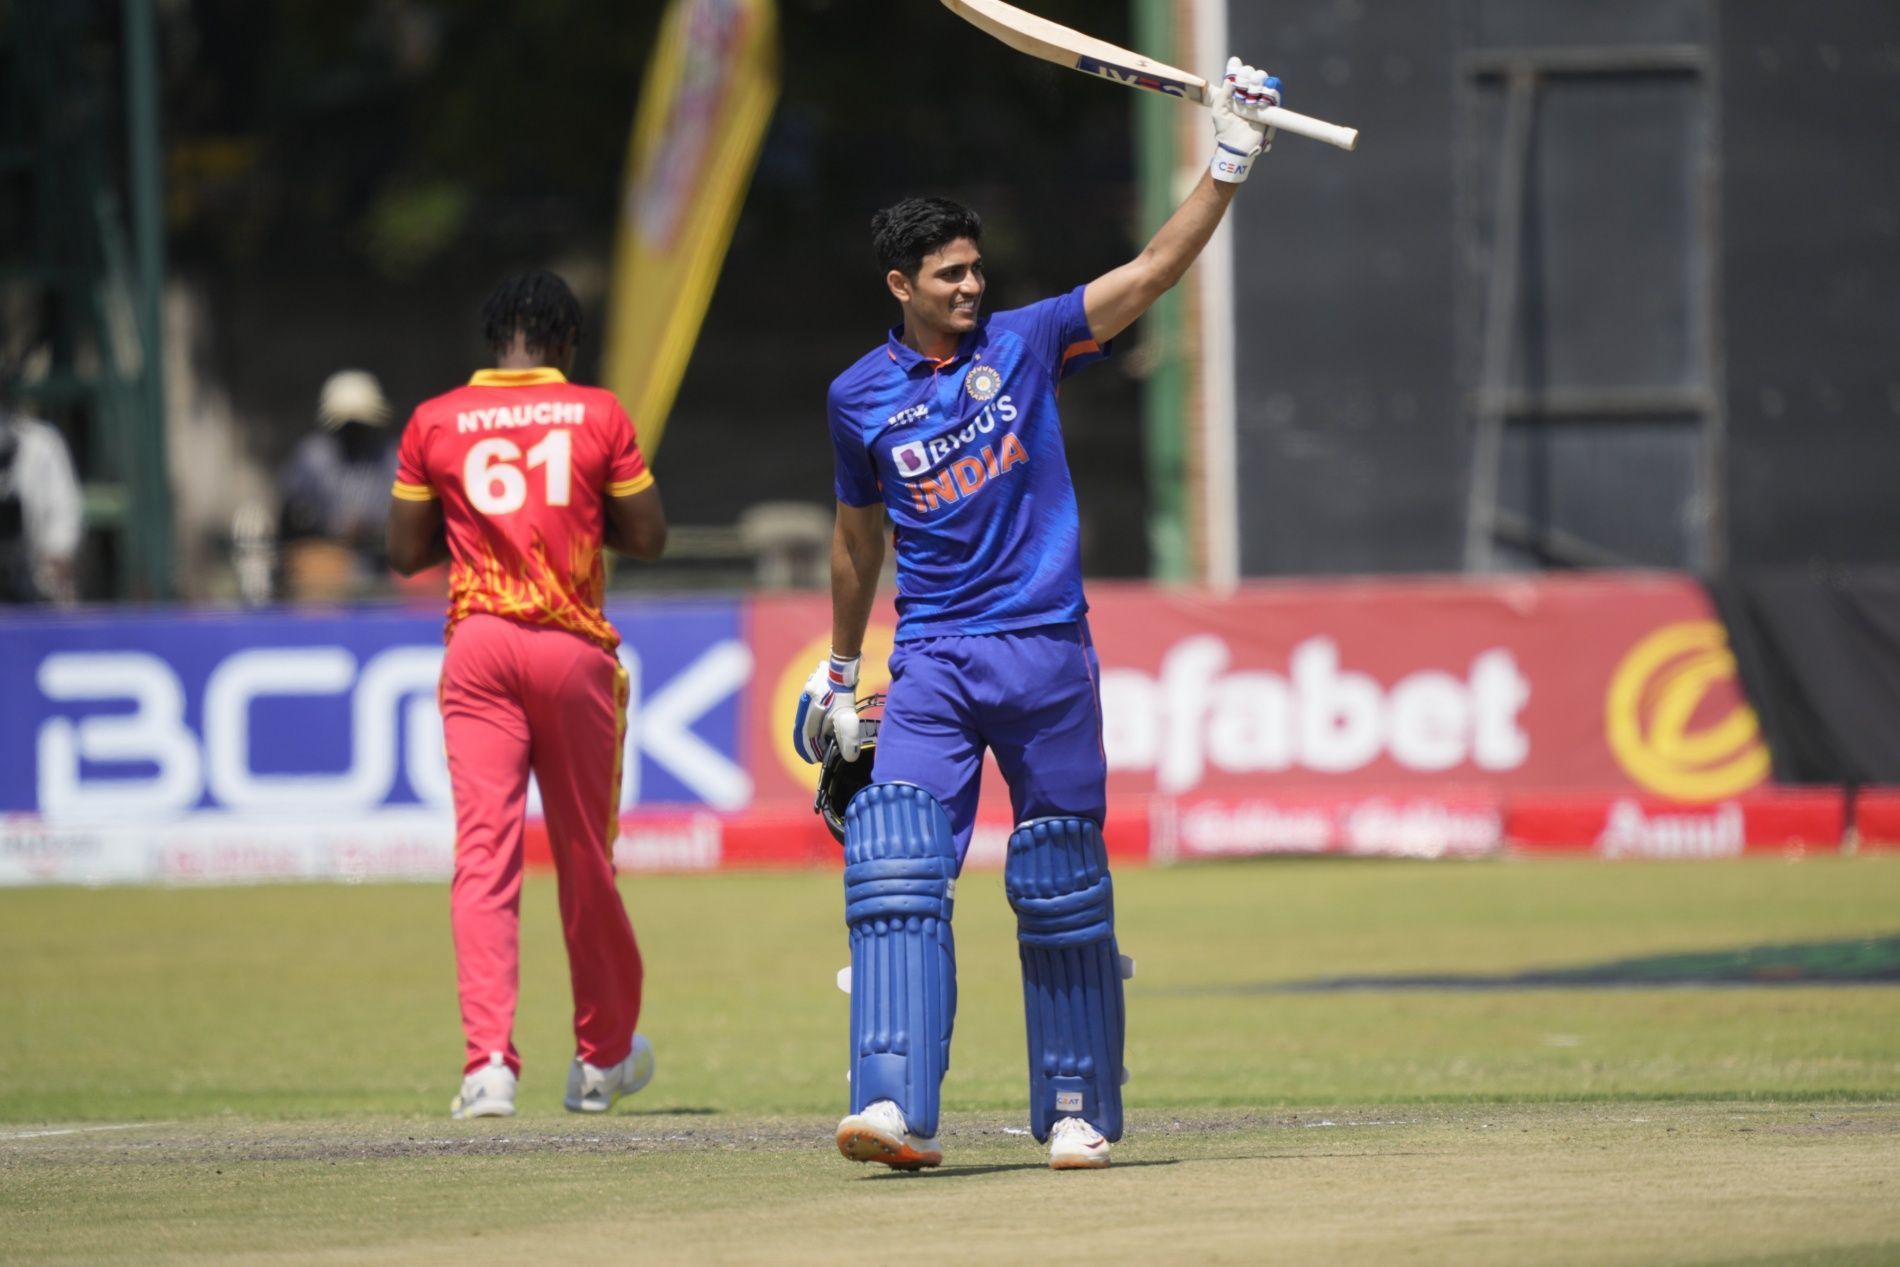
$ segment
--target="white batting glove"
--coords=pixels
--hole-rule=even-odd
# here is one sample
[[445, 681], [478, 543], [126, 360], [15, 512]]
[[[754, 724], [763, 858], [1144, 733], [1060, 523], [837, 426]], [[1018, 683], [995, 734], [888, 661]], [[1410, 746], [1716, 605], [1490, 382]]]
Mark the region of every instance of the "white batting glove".
[[1235, 184], [1245, 181], [1256, 158], [1270, 149], [1276, 131], [1265, 122], [1264, 110], [1281, 105], [1281, 80], [1241, 62], [1238, 57], [1230, 57], [1224, 78], [1212, 94], [1211, 111], [1215, 124], [1217, 147], [1210, 167], [1213, 178]]
[[855, 761], [861, 750], [860, 721], [855, 704], [855, 691], [859, 678], [861, 657], [840, 658], [834, 655], [818, 663], [800, 696], [793, 725], [793, 744], [798, 755], [810, 764], [822, 762], [826, 735], [835, 734], [841, 754], [846, 761]]

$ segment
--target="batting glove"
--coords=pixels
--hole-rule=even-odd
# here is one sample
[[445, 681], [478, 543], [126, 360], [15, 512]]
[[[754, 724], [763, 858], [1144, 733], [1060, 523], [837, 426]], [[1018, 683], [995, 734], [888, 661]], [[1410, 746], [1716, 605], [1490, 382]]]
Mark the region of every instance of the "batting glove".
[[1281, 104], [1281, 80], [1241, 62], [1238, 57], [1230, 57], [1223, 80], [1212, 95], [1211, 109], [1216, 131], [1217, 147], [1210, 168], [1215, 179], [1237, 184], [1245, 181], [1256, 158], [1270, 149], [1275, 131], [1265, 120], [1264, 111]]
[[834, 655], [818, 663], [801, 694], [794, 719], [793, 742], [797, 754], [809, 764], [821, 763], [827, 732], [835, 735], [843, 758], [847, 761], [856, 761], [861, 749], [861, 735], [854, 691], [859, 679], [861, 657], [840, 658]]

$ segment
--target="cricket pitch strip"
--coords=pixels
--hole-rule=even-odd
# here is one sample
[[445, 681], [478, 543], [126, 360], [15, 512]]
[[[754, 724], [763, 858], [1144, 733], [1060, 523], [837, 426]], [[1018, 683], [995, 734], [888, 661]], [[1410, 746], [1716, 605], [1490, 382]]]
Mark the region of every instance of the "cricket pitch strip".
[[1900, 1103], [1611, 1101], [1137, 1112], [1108, 1172], [1052, 1173], [1022, 1127], [995, 1114], [948, 1114], [941, 1171], [904, 1175], [843, 1161], [830, 1146], [830, 1119], [689, 1112], [627, 1113], [585, 1121], [550, 1115], [467, 1123], [401, 1118], [283, 1122], [232, 1118], [97, 1130], [21, 1127], [0, 1140], [0, 1261], [188, 1263], [458, 1263], [576, 1260], [638, 1251], [643, 1262], [835, 1262], [841, 1240], [929, 1228], [934, 1259], [949, 1262], [1044, 1263], [1059, 1235], [1064, 1253], [1108, 1261], [1538, 1264], [1881, 1263], [1900, 1257], [1900, 1215], [1892, 1162], [1900, 1153]]

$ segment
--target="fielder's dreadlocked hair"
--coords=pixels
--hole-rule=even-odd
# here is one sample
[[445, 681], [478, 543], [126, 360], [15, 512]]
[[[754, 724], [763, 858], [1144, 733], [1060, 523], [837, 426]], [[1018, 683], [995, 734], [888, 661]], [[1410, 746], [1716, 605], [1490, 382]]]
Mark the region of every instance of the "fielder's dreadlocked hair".
[[501, 283], [484, 302], [481, 314], [486, 342], [498, 355], [509, 348], [518, 329], [523, 335], [529, 350], [545, 354], [556, 348], [578, 344], [583, 320], [580, 305], [565, 281], [551, 272], [539, 270], [513, 276]]
[[932, 197], [912, 197], [876, 213], [872, 219], [873, 246], [885, 271], [896, 269], [914, 281], [925, 257], [959, 239], [967, 239], [981, 245], [982, 221], [975, 212], [947, 199]]

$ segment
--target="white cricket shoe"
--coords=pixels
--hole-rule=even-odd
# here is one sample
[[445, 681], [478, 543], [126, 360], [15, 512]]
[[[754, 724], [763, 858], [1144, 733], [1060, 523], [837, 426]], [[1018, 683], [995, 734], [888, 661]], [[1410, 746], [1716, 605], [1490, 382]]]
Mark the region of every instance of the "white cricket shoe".
[[1055, 1170], [1105, 1168], [1110, 1165], [1110, 1146], [1105, 1137], [1082, 1117], [1063, 1117], [1053, 1124], [1050, 1137], [1050, 1168]]
[[878, 1162], [897, 1170], [914, 1170], [941, 1165], [942, 1153], [936, 1137], [922, 1137], [911, 1132], [899, 1107], [889, 1099], [874, 1101], [860, 1112], [842, 1118], [836, 1133], [837, 1146], [844, 1157], [857, 1162]]
[[488, 1117], [513, 1117], [516, 1111], [517, 1076], [506, 1064], [501, 1052], [493, 1052], [488, 1064], [465, 1076], [460, 1092], [451, 1103], [451, 1118], [458, 1120]]
[[577, 1056], [570, 1067], [564, 1105], [572, 1113], [601, 1113], [610, 1110], [619, 1098], [640, 1091], [651, 1079], [655, 1070], [655, 1056], [651, 1041], [636, 1033], [628, 1056], [614, 1066], [603, 1068], [587, 1063]]

